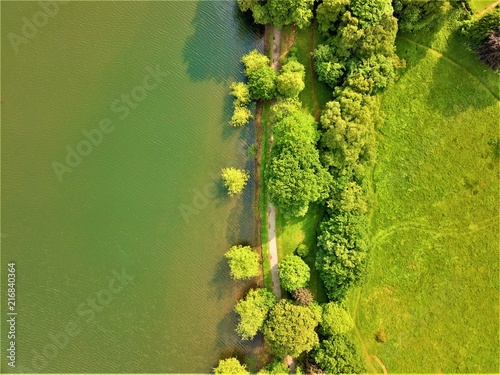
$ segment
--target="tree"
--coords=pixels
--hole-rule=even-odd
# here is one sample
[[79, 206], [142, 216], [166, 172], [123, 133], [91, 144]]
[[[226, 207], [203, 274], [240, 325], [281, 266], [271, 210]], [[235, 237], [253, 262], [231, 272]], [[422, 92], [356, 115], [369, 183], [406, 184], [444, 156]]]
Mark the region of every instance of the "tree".
[[306, 27], [309, 25], [313, 16], [312, 9], [314, 4], [314, 0], [268, 0], [267, 5], [269, 13], [272, 23], [280, 29], [285, 25], [296, 24], [299, 29]]
[[235, 97], [233, 104], [236, 107], [241, 106], [245, 106], [249, 104], [251, 99], [250, 96], [249, 88], [248, 87], [245, 83], [241, 82], [233, 82], [230, 87], [231, 89], [231, 95]]
[[288, 62], [283, 65], [277, 78], [277, 87], [278, 91], [282, 96], [290, 98], [295, 98], [305, 87], [304, 79], [305, 75], [305, 70], [304, 66], [295, 60], [291, 58]]
[[312, 294], [309, 289], [305, 288], [300, 288], [293, 291], [292, 294], [293, 297], [298, 304], [305, 306], [311, 306], [314, 300]]
[[306, 258], [309, 254], [310, 250], [308, 245], [303, 243], [302, 243], [300, 244], [299, 244], [295, 251], [297, 255], [301, 257], [302, 258]]
[[401, 30], [408, 32], [417, 31], [423, 29], [430, 29], [434, 22], [447, 12], [451, 8], [449, 0], [434, 1], [436, 0], [421, 0], [417, 1], [411, 0], [393, 0], [394, 12], [399, 21], [399, 26]]
[[497, 31], [500, 25], [500, 8], [496, 7], [481, 17], [476, 16], [464, 22], [462, 28], [462, 33], [465, 37], [470, 47], [474, 48], [480, 45], [488, 38], [490, 34]]
[[287, 300], [283, 299], [275, 305], [265, 326], [264, 331], [264, 337], [266, 341], [270, 346], [272, 351], [276, 356], [281, 357], [289, 355], [295, 358], [304, 352], [310, 351], [313, 347], [319, 343], [319, 339], [315, 329], [319, 322], [321, 317], [316, 310], [303, 306], [299, 306]]
[[337, 301], [341, 300], [345, 295], [348, 289], [359, 280], [364, 273], [367, 254], [366, 234], [367, 220], [366, 216], [359, 216], [351, 214], [347, 212], [333, 214], [332, 217], [324, 219], [320, 225], [319, 229], [318, 244], [318, 254], [316, 260], [316, 267], [324, 283], [327, 294], [330, 300]]
[[241, 60], [245, 67], [245, 74], [247, 77], [252, 73], [263, 68], [264, 67], [269, 66], [270, 62], [269, 58], [261, 53], [255, 49], [243, 56]]
[[380, 22], [383, 16], [388, 15], [392, 15], [393, 11], [391, 0], [351, 0], [351, 5], [350, 7], [353, 14], [355, 16], [359, 19], [360, 25], [363, 27], [371, 26], [375, 25]]
[[354, 322], [348, 313], [341, 307], [335, 303], [331, 302], [324, 305], [323, 308], [322, 320], [320, 324], [324, 333], [327, 335], [334, 335], [345, 334], [351, 330], [354, 326]]
[[230, 121], [230, 124], [235, 127], [240, 127], [248, 124], [249, 120], [253, 117], [251, 112], [247, 107], [241, 106], [237, 106], [234, 108], [234, 112], [232, 117]]
[[222, 178], [224, 185], [228, 190], [228, 194], [231, 196], [238, 194], [242, 192], [249, 178], [249, 175], [247, 171], [234, 168], [224, 168], [222, 171]]
[[494, 70], [498, 70], [500, 67], [500, 27], [496, 32], [492, 32], [486, 39], [477, 49], [477, 53], [481, 61], [487, 65], [488, 65]]
[[232, 246], [228, 252], [226, 252], [225, 256], [228, 260], [231, 276], [234, 279], [248, 279], [260, 275], [259, 262], [259, 257], [257, 253], [253, 251], [250, 246], [244, 246], [238, 245], [236, 246]]
[[336, 335], [322, 341], [318, 348], [312, 353], [312, 357], [319, 366], [329, 374], [359, 374], [365, 372], [364, 362], [354, 344], [350, 341], [348, 337], [344, 335]]
[[297, 101], [285, 100], [273, 107], [273, 118], [275, 122], [273, 129], [274, 142], [271, 154], [270, 164], [266, 174], [270, 199], [282, 212], [285, 217], [305, 216], [310, 203], [323, 199], [327, 196], [327, 190], [331, 180], [327, 170], [321, 165], [316, 144], [318, 137], [315, 120], [310, 114], [304, 112]]
[[318, 21], [319, 29], [323, 34], [327, 34], [335, 30], [335, 26], [340, 19], [340, 16], [344, 13], [346, 9], [349, 4], [349, 0], [323, 0], [323, 2], [318, 5], [316, 12], [316, 17]]
[[248, 85], [252, 99], [257, 100], [261, 99], [264, 100], [270, 100], [276, 97], [277, 93], [276, 84], [276, 79], [277, 75], [275, 71], [272, 67], [266, 65], [256, 70], [251, 72], [247, 75], [248, 79]]
[[246, 297], [238, 302], [235, 308], [236, 313], [240, 314], [240, 321], [236, 329], [242, 340], [246, 340], [253, 339], [257, 333], [262, 327], [268, 314], [269, 310], [273, 307], [276, 302], [276, 297], [273, 293], [268, 291], [265, 289], [253, 289], [248, 292]]
[[236, 358], [227, 358], [229, 359], [220, 360], [217, 367], [213, 369], [214, 373], [217, 375], [247, 375], [251, 374], [246, 370], [246, 365], [242, 365]]
[[308, 284], [310, 277], [310, 269], [308, 265], [299, 257], [295, 255], [289, 255], [278, 263], [279, 275], [282, 287], [289, 291], [293, 291], [300, 288], [304, 288]]

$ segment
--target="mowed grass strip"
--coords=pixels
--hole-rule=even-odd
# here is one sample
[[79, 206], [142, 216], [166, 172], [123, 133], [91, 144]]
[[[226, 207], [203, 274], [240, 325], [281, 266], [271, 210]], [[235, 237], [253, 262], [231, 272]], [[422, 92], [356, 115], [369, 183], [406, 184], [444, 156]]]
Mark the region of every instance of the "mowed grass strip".
[[[499, 373], [499, 103], [492, 92], [498, 85], [498, 77], [488, 71], [466, 50], [456, 51], [459, 45], [456, 34], [447, 34], [450, 38], [448, 45], [441, 44], [442, 35], [436, 35], [432, 42], [435, 50], [430, 50], [406, 38], [398, 38], [398, 54], [407, 61], [408, 67], [398, 82], [382, 96], [382, 108], [387, 119], [379, 131], [378, 162], [373, 176], [377, 199], [371, 223], [371, 256], [367, 278], [364, 284], [349, 295], [348, 304], [356, 320], [356, 328], [361, 339], [367, 360], [373, 362], [371, 355], [377, 355], [391, 373]], [[376, 332], [386, 333], [386, 341], [382, 344], [375, 339]], [[370, 363], [370, 368], [380, 368], [374, 363]], [[422, 45], [424, 37], [416, 40]]]

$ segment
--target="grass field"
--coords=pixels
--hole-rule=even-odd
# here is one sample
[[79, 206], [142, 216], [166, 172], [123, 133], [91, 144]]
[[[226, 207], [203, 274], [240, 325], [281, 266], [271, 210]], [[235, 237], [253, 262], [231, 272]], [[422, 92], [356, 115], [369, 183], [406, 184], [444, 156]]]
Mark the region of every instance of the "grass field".
[[[474, 55], [463, 48], [459, 36], [452, 32], [456, 24], [451, 20], [437, 35], [416, 35], [399, 37], [397, 42], [398, 54], [407, 61], [407, 68], [398, 82], [383, 95], [381, 104], [387, 120], [379, 130], [378, 163], [373, 175], [377, 201], [372, 217], [372, 244], [369, 273], [363, 286], [351, 291], [348, 300], [349, 308], [356, 320], [356, 329], [372, 372], [381, 372], [381, 368], [370, 356], [377, 355], [391, 373], [455, 373], [499, 373], [499, 109], [498, 94], [499, 78], [476, 60]], [[389, 338], [383, 344], [375, 341], [375, 332], [384, 330]]]
[[471, 0], [470, 3], [470, 5], [473, 11], [475, 12], [479, 12], [485, 8], [496, 2], [498, 0]]

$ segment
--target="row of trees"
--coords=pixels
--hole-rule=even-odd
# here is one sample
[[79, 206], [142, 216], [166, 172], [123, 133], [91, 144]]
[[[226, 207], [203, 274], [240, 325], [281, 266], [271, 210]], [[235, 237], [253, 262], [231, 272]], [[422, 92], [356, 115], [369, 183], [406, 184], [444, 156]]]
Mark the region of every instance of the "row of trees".
[[334, 90], [334, 100], [327, 103], [321, 117], [321, 134], [319, 144], [322, 162], [326, 166], [334, 181], [329, 191], [325, 216], [319, 228], [316, 264], [330, 300], [341, 301], [351, 286], [358, 282], [364, 273], [368, 247], [366, 238], [367, 228], [367, 199], [366, 168], [374, 163], [376, 156], [376, 127], [381, 119], [377, 102], [373, 96], [388, 87], [396, 78], [398, 69], [402, 65], [395, 53], [395, 39], [397, 31], [397, 21], [394, 15], [391, 0], [324, 0], [317, 8], [318, 27], [328, 40], [326, 44], [319, 46], [314, 53], [316, 73]]

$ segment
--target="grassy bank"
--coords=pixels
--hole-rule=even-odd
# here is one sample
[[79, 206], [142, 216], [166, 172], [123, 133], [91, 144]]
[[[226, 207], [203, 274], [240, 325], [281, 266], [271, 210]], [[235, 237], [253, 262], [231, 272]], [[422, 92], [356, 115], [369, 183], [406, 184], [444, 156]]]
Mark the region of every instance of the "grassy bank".
[[[377, 202], [372, 218], [372, 248], [367, 279], [362, 287], [352, 291], [348, 299], [351, 312], [356, 316], [356, 327], [372, 370], [381, 369], [367, 354], [378, 356], [390, 372], [446, 373], [459, 372], [498, 372], [499, 262], [499, 178], [498, 77], [477, 61], [474, 55], [463, 48], [459, 35], [452, 32], [456, 25], [452, 18], [437, 35], [425, 34], [401, 36], [397, 42], [398, 54], [407, 61], [408, 67], [398, 82], [382, 96], [382, 108], [387, 118], [379, 133], [378, 163], [374, 175]], [[387, 333], [386, 343], [378, 343], [374, 335], [380, 331]]]

